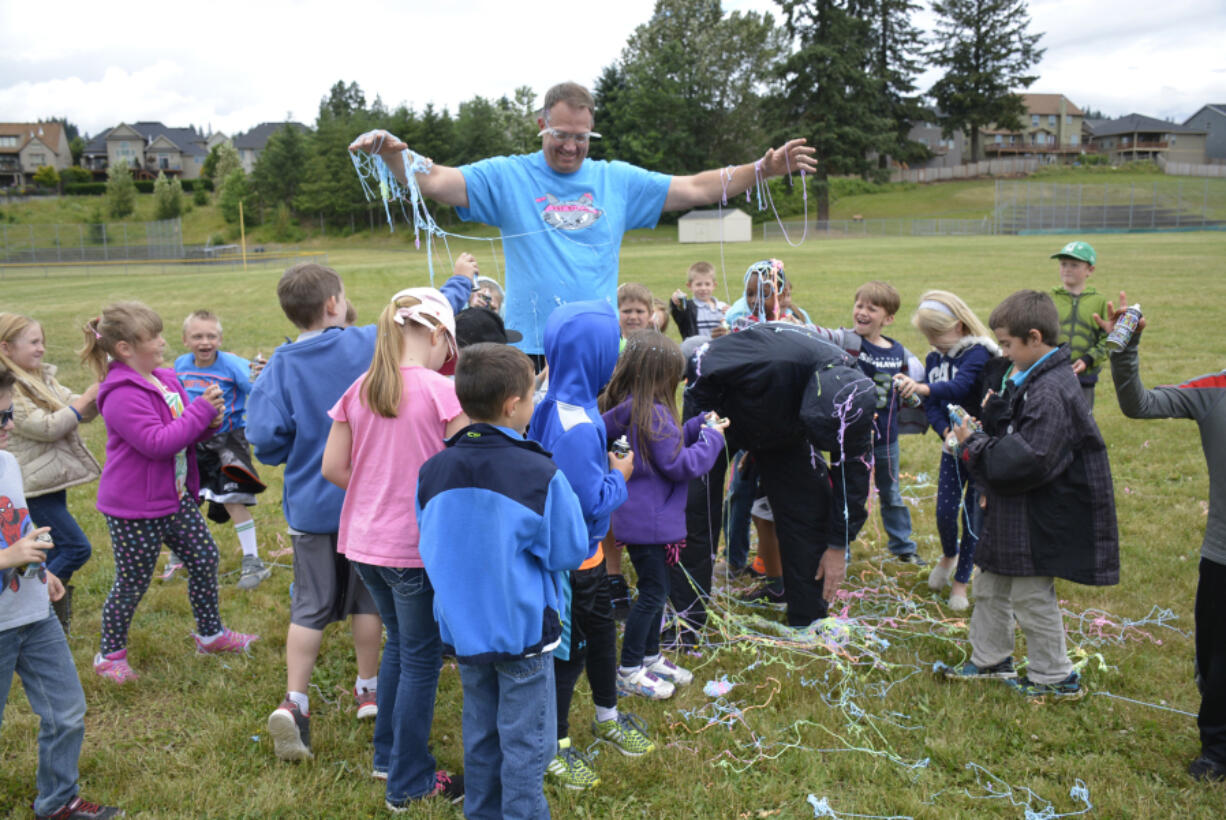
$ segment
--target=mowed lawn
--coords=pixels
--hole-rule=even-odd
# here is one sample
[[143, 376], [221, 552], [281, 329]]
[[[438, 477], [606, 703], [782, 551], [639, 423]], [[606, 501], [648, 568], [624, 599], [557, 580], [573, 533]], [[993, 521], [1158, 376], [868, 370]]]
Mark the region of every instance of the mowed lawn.
[[[555, 817], [810, 818], [826, 806], [838, 816], [1019, 817], [1051, 807], [1052, 815], [1085, 810], [1098, 817], [1221, 817], [1226, 787], [1193, 784], [1184, 769], [1199, 750], [1194, 716], [1199, 700], [1193, 681], [1192, 607], [1207, 498], [1206, 469], [1195, 425], [1187, 421], [1138, 422], [1121, 417], [1107, 374], [1098, 391], [1096, 415], [1110, 448], [1120, 526], [1122, 583], [1107, 589], [1060, 583], [1071, 644], [1091, 694], [1079, 703], [1034, 706], [1001, 684], [947, 684], [931, 675], [934, 661], [957, 662], [969, 653], [965, 623], [925, 583], [927, 570], [889, 562], [875, 509], [854, 553], [836, 627], [807, 642], [774, 630], [779, 614], [717, 599], [711, 639], [700, 658], [677, 658], [695, 671], [695, 683], [667, 702], [622, 701], [647, 721], [661, 748], [644, 760], [603, 752], [594, 763], [604, 782], [590, 794], [548, 789]], [[269, 489], [255, 511], [263, 557], [278, 565], [272, 577], [252, 593], [235, 589], [240, 553], [231, 527], [213, 528], [222, 553], [221, 605], [226, 625], [263, 635], [248, 657], [196, 657], [184, 581], [155, 582], [135, 615], [128, 656], [140, 679], [120, 688], [93, 676], [90, 667], [113, 566], [105, 524], [92, 505], [96, 484], [71, 490], [70, 504], [95, 544], [94, 557], [77, 576], [72, 648], [90, 705], [80, 771], [84, 796], [124, 806], [135, 817], [362, 817], [382, 815], [383, 784], [369, 777], [371, 726], [356, 723], [348, 696], [356, 672], [345, 630], [329, 628], [311, 694], [314, 761], [293, 766], [274, 759], [264, 722], [284, 693], [284, 639], [292, 575], [280, 507], [281, 470], [265, 467]], [[688, 264], [701, 258], [715, 263], [733, 298], [748, 263], [770, 255], [784, 259], [799, 303], [822, 325], [848, 325], [854, 289], [869, 278], [891, 281], [904, 296], [894, 334], [921, 357], [927, 350], [908, 319], [925, 288], [958, 292], [984, 319], [999, 300], [1017, 288], [1048, 288], [1057, 282], [1056, 263], [1048, 259], [1069, 237], [850, 240], [680, 246], [663, 232], [632, 235], [622, 249], [622, 281], [643, 281], [662, 299], [683, 283]], [[51, 361], [66, 384], [82, 390], [88, 379], [74, 357], [81, 322], [114, 299], [140, 298], [162, 313], [172, 353], [180, 353], [179, 324], [190, 310], [207, 306], [223, 318], [226, 348], [241, 355], [269, 354], [293, 332], [275, 302], [276, 268], [182, 272], [2, 271], [3, 309], [30, 313], [44, 324]], [[1101, 261], [1090, 283], [1113, 296], [1124, 287], [1150, 318], [1142, 349], [1142, 375], [1148, 385], [1174, 382], [1226, 367], [1226, 233], [1090, 236]], [[394, 290], [427, 282], [425, 251], [368, 249], [352, 241], [328, 249], [363, 322], [372, 321]], [[0, 732], [0, 816], [27, 817], [33, 796], [38, 722], [15, 683]], [[932, 434], [903, 439], [901, 465], [921, 554], [933, 561], [939, 553], [933, 511], [939, 443]], [[435, 713], [433, 749], [441, 764], [456, 771], [462, 764], [459, 679], [453, 664], [444, 665]], [[591, 700], [581, 682], [571, 722], [576, 745], [590, 744]], [[451, 250], [477, 253], [483, 273], [498, 275], [503, 248], [452, 240]], [[85, 428], [86, 440], [101, 459], [106, 431], [100, 421]], [[459, 808], [428, 803], [409, 816], [459, 817]], [[723, 678], [734, 686], [720, 699], [703, 695], [703, 684]], [[449, 266], [439, 249], [434, 280], [441, 284]]]

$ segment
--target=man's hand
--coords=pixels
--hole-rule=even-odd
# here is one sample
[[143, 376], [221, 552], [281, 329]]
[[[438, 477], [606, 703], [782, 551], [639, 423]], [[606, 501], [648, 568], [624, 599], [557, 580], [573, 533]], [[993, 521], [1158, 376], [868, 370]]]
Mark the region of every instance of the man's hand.
[[[1108, 310], [1108, 314], [1106, 318], [1100, 317], [1097, 313], [1093, 314], [1093, 318], [1100, 328], [1109, 333], [1113, 331], [1117, 320], [1127, 309], [1127, 299], [1125, 291], [1119, 292], [1119, 310], [1116, 310], [1114, 303], [1108, 301], [1107, 306]], [[1136, 333], [1142, 331], [1147, 325], [1146, 319], [1143, 315], [1139, 320]]]
[[634, 454], [632, 451], [622, 456], [611, 453], [608, 454], [609, 464], [610, 469], [621, 473], [624, 480], [628, 481], [633, 470], [634, 458]]
[[808, 173], [816, 172], [815, 148], [807, 145], [805, 138], [797, 138], [789, 141], [779, 148], [769, 149], [764, 155], [762, 161], [762, 171], [767, 178], [784, 175], [790, 172], [804, 171]]
[[826, 549], [821, 558], [818, 570], [815, 579], [823, 581], [822, 597], [829, 603], [833, 601], [837, 590], [844, 580], [846, 572], [846, 560], [845, 551], [840, 547]]
[[38, 536], [49, 533], [50, 527], [38, 527], [6, 548], [0, 551], [0, 569], [6, 569], [33, 563], [43, 563], [46, 559], [46, 551], [55, 547], [51, 541], [39, 541]]

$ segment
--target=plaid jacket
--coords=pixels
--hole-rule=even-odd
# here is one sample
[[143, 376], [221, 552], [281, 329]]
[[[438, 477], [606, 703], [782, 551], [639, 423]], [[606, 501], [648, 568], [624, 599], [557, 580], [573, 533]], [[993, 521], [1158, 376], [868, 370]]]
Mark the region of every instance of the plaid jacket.
[[1105, 444], [1083, 397], [1065, 344], [1031, 372], [1020, 388], [1011, 382], [1002, 396], [989, 400], [997, 404], [986, 432], [969, 437], [960, 455], [981, 487], [986, 487], [987, 508], [975, 561], [983, 570], [1009, 576], [1054, 576], [1089, 585], [1112, 585], [1119, 581], [1118, 535], [1111, 475]]

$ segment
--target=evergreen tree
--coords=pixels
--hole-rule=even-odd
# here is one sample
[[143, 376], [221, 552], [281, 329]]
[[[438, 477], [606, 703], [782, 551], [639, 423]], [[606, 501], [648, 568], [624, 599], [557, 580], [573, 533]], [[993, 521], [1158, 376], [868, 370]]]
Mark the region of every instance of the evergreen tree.
[[880, 84], [869, 74], [871, 29], [867, 20], [850, 12], [847, 3], [839, 0], [779, 0], [785, 16], [785, 28], [795, 42], [795, 48], [783, 61], [777, 71], [786, 84], [781, 98], [783, 136], [804, 136], [816, 150], [817, 169], [812, 186], [817, 202], [817, 220], [829, 219], [829, 176], [851, 174], [867, 178], [871, 168], [867, 155], [889, 151], [895, 140], [895, 123], [880, 107]]
[[511, 153], [511, 144], [506, 128], [506, 119], [499, 107], [482, 97], [478, 96], [460, 104], [456, 119], [456, 161], [461, 164], [473, 162], [488, 157]]
[[210, 178], [214, 185], [214, 190], [219, 190], [235, 169], [242, 170], [242, 164], [238, 152], [231, 143], [225, 142], [216, 146], [217, 159], [213, 166], [213, 172]]
[[252, 206], [252, 190], [246, 175], [240, 167], [233, 170], [224, 178], [218, 197], [218, 205], [223, 217], [227, 223], [236, 224], [239, 220], [239, 202], [243, 202], [243, 220], [245, 225], [249, 227], [257, 222], [255, 212]]
[[946, 138], [963, 129], [970, 135], [972, 160], [980, 160], [980, 129], [993, 124], [1004, 129], [1021, 129], [1020, 117], [1026, 113], [1022, 97], [1012, 89], [1029, 87], [1038, 77], [1027, 72], [1039, 62], [1045, 50], [1036, 47], [1042, 35], [1028, 33], [1030, 21], [1025, 0], [934, 0], [933, 9], [938, 15], [934, 46], [929, 56], [934, 64], [948, 70], [930, 91], [940, 112], [940, 121]]
[[596, 106], [595, 115], [598, 130], [602, 135], [601, 139], [591, 142], [589, 146], [589, 155], [594, 159], [614, 159], [621, 156], [621, 135], [629, 130], [619, 114], [626, 109], [623, 97], [627, 92], [627, 79], [620, 63], [614, 63], [604, 68], [593, 89], [593, 94]]
[[[923, 146], [910, 140], [908, 136], [913, 124], [923, 117], [921, 102], [916, 92], [915, 78], [923, 70], [924, 39], [922, 33], [912, 22], [912, 17], [921, 7], [912, 0], [872, 0], [866, 9], [870, 22], [870, 72], [880, 84], [883, 111], [888, 113], [894, 124], [894, 143], [888, 154], [906, 162], [924, 152]], [[886, 168], [887, 155], [883, 152], [879, 157], [879, 168]]]
[[253, 170], [252, 181], [256, 193], [264, 207], [274, 207], [281, 203], [291, 205], [303, 177], [307, 160], [307, 151], [303, 136], [299, 129], [288, 123], [271, 135]]
[[172, 219], [181, 215], [181, 187], [176, 179], [173, 185], [160, 170], [154, 185], [154, 218], [158, 220]]
[[126, 161], [120, 160], [109, 167], [108, 172], [108, 179], [106, 191], [107, 205], [108, 212], [111, 217], [121, 219], [133, 213], [135, 207], [136, 187], [130, 170]]

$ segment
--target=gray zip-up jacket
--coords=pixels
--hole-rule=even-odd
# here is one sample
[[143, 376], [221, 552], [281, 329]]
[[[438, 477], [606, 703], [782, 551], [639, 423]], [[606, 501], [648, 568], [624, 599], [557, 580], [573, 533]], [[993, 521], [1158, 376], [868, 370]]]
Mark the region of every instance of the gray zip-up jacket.
[[1112, 374], [1121, 411], [1130, 418], [1186, 418], [1195, 420], [1199, 427], [1209, 475], [1209, 512], [1201, 553], [1201, 557], [1226, 566], [1226, 370], [1196, 378], [1176, 386], [1163, 386], [1147, 390], [1142, 383], [1139, 374], [1137, 345], [1141, 334], [1136, 334], [1126, 350], [1110, 355]]

